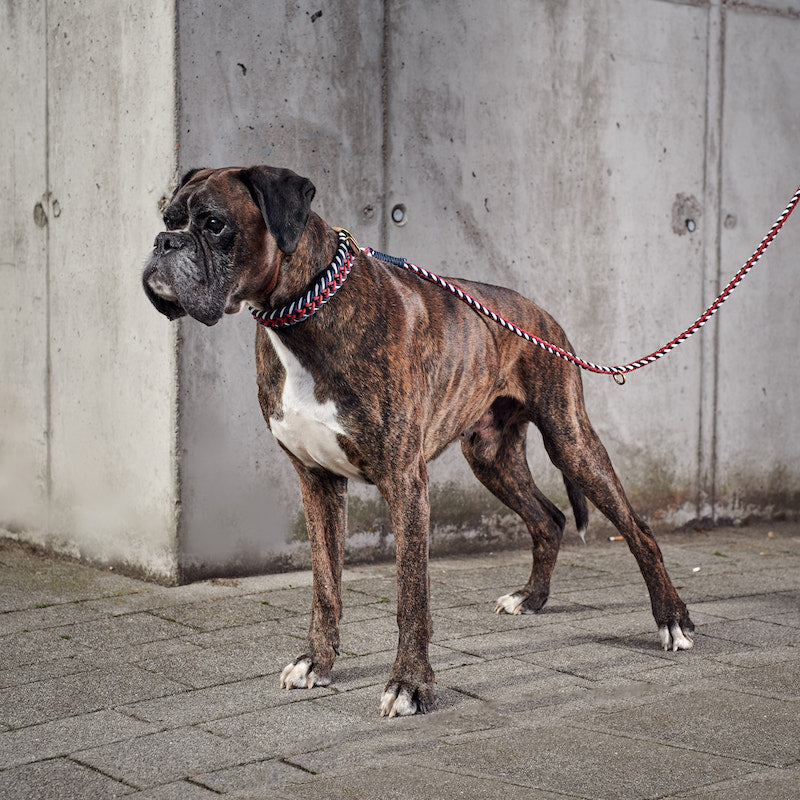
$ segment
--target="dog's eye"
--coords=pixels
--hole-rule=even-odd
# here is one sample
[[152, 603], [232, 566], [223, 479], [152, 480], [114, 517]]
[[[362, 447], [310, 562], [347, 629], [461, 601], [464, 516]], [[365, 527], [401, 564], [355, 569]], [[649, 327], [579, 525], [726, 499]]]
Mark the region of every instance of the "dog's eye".
[[205, 229], [214, 235], [219, 235], [225, 227], [225, 223], [221, 220], [215, 217], [211, 216], [207, 218], [205, 225]]

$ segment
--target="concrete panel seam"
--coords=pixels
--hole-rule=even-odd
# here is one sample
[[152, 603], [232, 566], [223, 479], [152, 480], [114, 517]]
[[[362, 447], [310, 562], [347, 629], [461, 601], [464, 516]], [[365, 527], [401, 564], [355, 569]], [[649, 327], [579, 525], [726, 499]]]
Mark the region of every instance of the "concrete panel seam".
[[[45, 456], [45, 483], [46, 499], [45, 520], [46, 530], [52, 530], [53, 471], [53, 452], [52, 445], [53, 423], [52, 382], [52, 311], [51, 272], [51, 227], [48, 223], [45, 234], [45, 360]], [[51, 189], [50, 160], [51, 147], [50, 126], [50, 50], [49, 3], [45, 2], [44, 6], [45, 68], [45, 153], [45, 195], [50, 197]]]
[[[714, 0], [708, 9], [705, 146], [703, 187], [706, 217], [710, 222], [704, 238], [701, 290], [703, 305], [709, 296], [714, 296], [719, 292], [721, 268], [720, 226], [722, 183], [722, 141], [725, 38], [724, 11], [720, 0]], [[707, 516], [715, 518], [716, 492], [717, 431], [716, 426], [718, 382], [718, 334], [720, 321], [718, 319], [701, 344], [701, 373], [698, 424], [698, 489], [697, 516], [700, 521]]]
[[390, 45], [391, 41], [389, 0], [383, 0], [383, 16], [381, 58], [381, 166], [382, 171], [380, 193], [381, 201], [379, 230], [382, 244], [381, 246], [385, 246], [388, 239], [387, 199], [390, 150], [389, 107], [389, 100], [390, 82], [389, 78], [390, 66]]
[[[180, 439], [180, 329], [175, 325], [172, 329], [172, 343], [171, 347], [173, 363], [172, 380], [172, 407], [170, 412], [171, 442], [170, 448], [171, 472], [174, 494], [174, 512], [172, 520], [172, 544], [175, 565], [171, 582], [180, 583], [180, 531], [182, 512]], [[177, 181], [180, 139], [180, 61], [179, 12], [178, 0], [172, 0], [171, 9], [173, 38], [172, 43], [172, 86], [173, 90], [171, 103], [173, 138], [174, 145], [171, 168], [173, 182]]]

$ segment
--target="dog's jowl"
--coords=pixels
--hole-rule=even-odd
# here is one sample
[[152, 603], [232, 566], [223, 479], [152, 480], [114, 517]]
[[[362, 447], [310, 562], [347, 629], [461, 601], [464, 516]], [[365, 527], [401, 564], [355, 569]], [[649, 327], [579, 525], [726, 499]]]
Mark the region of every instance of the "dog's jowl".
[[[428, 570], [429, 510], [427, 464], [456, 439], [477, 478], [525, 521], [533, 541], [533, 567], [526, 585], [497, 599], [497, 613], [537, 613], [546, 602], [566, 517], [535, 486], [525, 456], [526, 431], [531, 422], [540, 430], [550, 460], [562, 471], [579, 530], [586, 529], [587, 498], [609, 518], [628, 543], [646, 582], [663, 647], [678, 650], [692, 647], [693, 624], [669, 577], [650, 529], [633, 511], [585, 411], [579, 369], [488, 322], [451, 295], [409, 273], [368, 256], [309, 209], [315, 192], [312, 182], [286, 169], [254, 167], [194, 170], [183, 178], [164, 214], [166, 230], [159, 234], [143, 275], [144, 289], [157, 309], [171, 319], [187, 314], [209, 326], [248, 303], [265, 324], [256, 326], [256, 356], [259, 399], [265, 420], [298, 473], [310, 541], [314, 580], [311, 624], [305, 649], [282, 673], [282, 686], [299, 689], [328, 684], [339, 645], [342, 570], [349, 478], [375, 484], [388, 503], [396, 545], [399, 635], [396, 659], [380, 703], [381, 715], [396, 716], [428, 711], [435, 703], [434, 676], [427, 653], [431, 635]], [[565, 333], [547, 313], [510, 289], [460, 280], [463, 289], [531, 332], [569, 350]]]

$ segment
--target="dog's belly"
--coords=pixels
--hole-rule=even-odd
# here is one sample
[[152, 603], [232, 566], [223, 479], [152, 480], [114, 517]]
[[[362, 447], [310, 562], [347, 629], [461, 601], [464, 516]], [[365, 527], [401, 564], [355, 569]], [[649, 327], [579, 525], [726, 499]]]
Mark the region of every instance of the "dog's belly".
[[281, 399], [282, 417], [271, 416], [269, 420], [271, 430], [276, 439], [308, 468], [322, 467], [336, 474], [360, 481], [365, 480], [360, 472], [348, 459], [336, 436], [347, 435], [339, 420], [335, 403], [330, 399], [321, 404], [315, 397], [313, 377], [284, 345], [273, 331], [267, 330], [270, 341], [285, 370], [286, 375]]

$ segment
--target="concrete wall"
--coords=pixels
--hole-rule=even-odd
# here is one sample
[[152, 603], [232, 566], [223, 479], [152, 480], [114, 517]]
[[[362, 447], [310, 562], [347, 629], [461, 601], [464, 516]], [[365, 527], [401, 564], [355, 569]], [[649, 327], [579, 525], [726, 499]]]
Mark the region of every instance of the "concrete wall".
[[175, 381], [175, 330], [157, 323], [140, 287], [140, 271], [160, 220], [158, 205], [174, 174], [174, 22], [170, 1], [116, 4], [95, 0], [75, 4], [61, 0], [38, 3], [3, 2], [0, 7], [3, 46], [2, 117], [2, 252], [0, 306], [3, 345], [0, 349], [0, 522], [23, 538], [88, 559], [128, 567], [165, 581], [176, 578]]
[[[720, 318], [717, 333], [719, 351], [714, 411], [715, 435], [714, 488], [718, 513], [736, 517], [754, 508], [765, 509], [797, 508], [800, 485], [800, 406], [798, 402], [798, 371], [795, 360], [798, 350], [800, 279], [800, 227], [794, 219], [758, 267], [759, 273]], [[800, 124], [800, 17], [798, 4], [773, 1], [767, 5], [777, 11], [792, 7], [793, 15], [741, 13], [726, 14], [726, 51], [720, 137], [722, 154], [719, 247], [723, 275], [753, 248], [751, 229], [765, 226], [766, 208], [780, 204], [777, 194], [790, 195], [798, 181], [798, 132]]]
[[[551, 2], [374, 3], [353, 1], [333, 4], [241, 3], [234, 21], [215, 3], [180, 3], [180, 167], [262, 162], [290, 167], [311, 177], [318, 187], [316, 207], [331, 223], [348, 226], [360, 240], [444, 272], [511, 285], [532, 297], [562, 320], [580, 354], [611, 364], [645, 355], [691, 323], [746, 258], [792, 193], [800, 102], [795, 70], [800, 23], [792, 6], [622, 0]], [[800, 227], [791, 226], [719, 320], [665, 361], [630, 378], [624, 389], [593, 375], [584, 379], [591, 415], [639, 509], [670, 524], [795, 509], [800, 485], [797, 426], [800, 416], [789, 400], [797, 375], [779, 365], [793, 353], [797, 319], [790, 306], [799, 281], [793, 263]], [[201, 574], [221, 559], [236, 569], [238, 558], [274, 564], [304, 557], [303, 541], [286, 543], [300, 515], [294, 477], [261, 421], [253, 384], [250, 319], [235, 319], [211, 331], [189, 323], [182, 328], [181, 376], [183, 509], [182, 558], [187, 570]], [[477, 484], [454, 447], [433, 466], [434, 548], [478, 539], [493, 544], [487, 517], [514, 538], [522, 532]], [[390, 549], [382, 504], [374, 491], [353, 487], [351, 550]], [[563, 501], [563, 490], [533, 431], [529, 450], [535, 474], [547, 492]], [[406, 205], [408, 222], [399, 228], [388, 220], [396, 203]], [[738, 339], [743, 330], [752, 333], [744, 353]]]
[[[292, 468], [263, 425], [256, 397], [252, 320], [241, 314], [210, 330], [187, 320], [173, 326], [149, 310], [138, 287], [139, 268], [158, 225], [156, 205], [178, 168], [265, 163], [292, 168], [315, 181], [315, 207], [329, 222], [350, 228], [359, 240], [445, 273], [506, 284], [535, 299], [562, 321], [577, 351], [594, 361], [620, 363], [650, 352], [692, 322], [752, 251], [796, 187], [796, 133], [800, 120], [797, 68], [800, 15], [790, 0], [727, 3], [697, 0], [463, 0], [459, 2], [239, 2], [234, 8], [209, 0], [72, 6], [51, 0], [34, 9], [4, 4], [4, 101], [21, 112], [0, 122], [14, 153], [2, 163], [10, 190], [0, 201], [14, 230], [3, 229], [3, 362], [2, 408], [0, 519], [89, 556], [131, 562], [166, 579], [299, 565], [308, 559], [298, 493]], [[630, 377], [624, 389], [601, 377], [584, 378], [590, 415], [637, 507], [665, 525], [796, 512], [800, 495], [800, 414], [795, 403], [799, 225], [795, 219], [710, 326], [665, 360]], [[473, 479], [455, 447], [431, 467], [435, 549], [526, 541], [524, 531]], [[352, 487], [350, 552], [365, 558], [392, 550], [382, 502], [372, 488]], [[535, 477], [546, 492], [563, 504], [561, 484], [532, 430], [529, 451]], [[408, 213], [402, 228], [390, 222], [391, 207], [402, 202]], [[32, 212], [38, 202], [48, 221], [39, 228]]]

